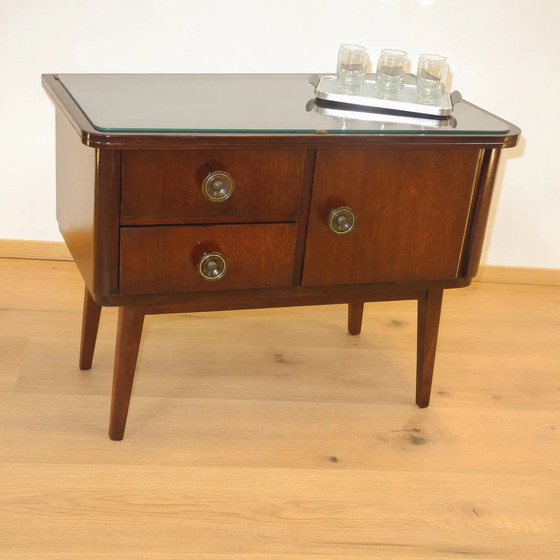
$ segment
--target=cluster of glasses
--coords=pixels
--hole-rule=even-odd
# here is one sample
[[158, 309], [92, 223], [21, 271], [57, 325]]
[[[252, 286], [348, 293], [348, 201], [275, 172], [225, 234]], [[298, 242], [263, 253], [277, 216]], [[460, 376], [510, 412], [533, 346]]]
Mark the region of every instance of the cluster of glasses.
[[[364, 82], [369, 63], [369, 58], [366, 48], [358, 45], [343, 44], [339, 47], [337, 70], [337, 80], [339, 92], [347, 94], [358, 94]], [[403, 86], [404, 78], [409, 62], [407, 53], [403, 51], [394, 49], [382, 49], [379, 55], [376, 72], [376, 94], [382, 97], [396, 97]], [[421, 54], [418, 61], [417, 76], [417, 89], [419, 101], [427, 101], [439, 99], [444, 92], [449, 69], [446, 57], [434, 54]]]

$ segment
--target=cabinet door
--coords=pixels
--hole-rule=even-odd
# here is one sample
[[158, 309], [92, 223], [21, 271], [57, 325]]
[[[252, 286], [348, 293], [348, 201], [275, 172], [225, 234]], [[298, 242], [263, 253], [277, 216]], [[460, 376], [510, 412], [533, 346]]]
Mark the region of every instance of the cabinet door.
[[[322, 150], [317, 155], [302, 284], [319, 285], [417, 281], [455, 278], [458, 273], [482, 152], [477, 147], [436, 147], [381, 148], [362, 150]], [[335, 234], [328, 228], [329, 217], [335, 208], [351, 207], [357, 218], [355, 226], [349, 233]]]

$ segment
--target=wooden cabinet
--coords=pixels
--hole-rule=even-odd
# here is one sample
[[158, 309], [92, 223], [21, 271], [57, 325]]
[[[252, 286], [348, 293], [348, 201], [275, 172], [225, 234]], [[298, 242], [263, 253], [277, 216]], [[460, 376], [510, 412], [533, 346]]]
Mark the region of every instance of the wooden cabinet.
[[[123, 439], [144, 316], [150, 313], [161, 313], [348, 303], [348, 332], [359, 335], [364, 302], [409, 299], [418, 301], [416, 402], [421, 408], [429, 404], [443, 290], [468, 285], [477, 271], [500, 151], [517, 143], [518, 128], [465, 102], [455, 108], [452, 120], [431, 129], [416, 118], [408, 124], [340, 119], [313, 112], [308, 80], [301, 76], [189, 76], [46, 75], [42, 83], [57, 106], [57, 215], [61, 231], [86, 283], [80, 368], [91, 368], [101, 306], [119, 306], [109, 435], [113, 439]], [[153, 102], [158, 91], [165, 91], [165, 100]]]

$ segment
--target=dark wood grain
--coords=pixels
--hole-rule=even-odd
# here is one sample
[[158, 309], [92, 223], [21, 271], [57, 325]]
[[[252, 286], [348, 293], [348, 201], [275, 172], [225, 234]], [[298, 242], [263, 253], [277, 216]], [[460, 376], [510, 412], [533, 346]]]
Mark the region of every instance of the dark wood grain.
[[100, 297], [116, 294], [118, 290], [119, 203], [120, 197], [120, 166], [121, 152], [109, 150], [93, 150], [84, 146], [79, 137], [61, 111], [57, 111], [56, 144], [57, 172], [57, 218], [60, 230], [92, 296], [96, 301]]
[[56, 110], [56, 212], [59, 228], [67, 246], [83, 278], [91, 293], [97, 292], [96, 278], [99, 273], [96, 261], [95, 224], [95, 206], [96, 192], [95, 187], [97, 171], [96, 151], [86, 147], [82, 144], [79, 136], [61, 111]]
[[89, 370], [92, 365], [93, 356], [95, 348], [101, 311], [102, 307], [94, 301], [87, 287], [84, 289], [84, 296], [81, 339], [79, 362], [79, 366], [81, 370]]
[[484, 150], [484, 157], [482, 163], [479, 184], [477, 188], [468, 230], [468, 235], [465, 241], [464, 263], [462, 267], [464, 276], [468, 278], [473, 278], [477, 273], [481, 257], [486, 229], [487, 226], [496, 174], [500, 158], [500, 150], [492, 149]]
[[[382, 282], [402, 282], [457, 277], [479, 164], [480, 150], [467, 147], [455, 147], [436, 150], [432, 148], [318, 151], [313, 195], [310, 213], [303, 281], [307, 285], [322, 285]], [[333, 234], [328, 228], [327, 222], [330, 210], [343, 206], [353, 207], [357, 215], [357, 224], [354, 230], [344, 235]]]
[[307, 150], [306, 154], [302, 189], [300, 205], [300, 211], [298, 217], [298, 228], [295, 251], [295, 259], [293, 275], [293, 286], [300, 286], [302, 277], [305, 252], [305, 246], [307, 234], [308, 223], [308, 219], [313, 183], [316, 155], [316, 150]]
[[[292, 282], [297, 224], [261, 224], [124, 228], [121, 233], [121, 251], [120, 288], [121, 294], [147, 294], [232, 290], [250, 288], [289, 287]], [[198, 274], [197, 265], [203, 254], [214, 251], [222, 253], [228, 261], [228, 270], [224, 277], [216, 281], [207, 281]]]
[[352, 335], [358, 335], [361, 333], [363, 313], [364, 309], [364, 302], [358, 302], [356, 303], [349, 303], [348, 308], [348, 332]]
[[132, 217], [120, 218], [121, 226], [146, 226], [169, 225], [220, 224], [233, 224], [242, 222], [247, 224], [269, 222], [294, 222], [298, 218], [292, 214], [257, 214], [253, 215], [241, 216], [235, 215], [197, 216], [148, 217]]
[[435, 360], [442, 303], [443, 290], [439, 289], [429, 289], [418, 300], [417, 348], [416, 402], [421, 409], [429, 406]]
[[145, 308], [138, 306], [119, 308], [115, 354], [111, 409], [109, 429], [109, 437], [113, 440], [122, 440], [124, 435], [134, 377], [141, 338], [145, 312]]
[[[198, 217], [234, 216], [240, 219], [248, 215], [251, 219], [257, 219], [262, 215], [271, 216], [280, 215], [284, 218], [295, 220], [299, 210], [305, 154], [305, 150], [156, 150], [152, 151], [138, 150], [123, 153], [121, 214], [123, 218], [138, 217]], [[205, 177], [213, 171], [224, 171], [229, 173], [235, 182], [235, 188], [230, 198], [221, 202], [208, 201], [203, 195], [201, 186]]]
[[119, 238], [119, 212], [121, 161], [121, 151], [100, 150], [97, 157], [97, 164], [95, 212], [94, 230], [95, 234], [95, 259], [96, 263], [95, 288], [95, 293], [110, 294], [118, 294]]
[[430, 288], [452, 289], [470, 285], [468, 280], [460, 278], [451, 280], [395, 284], [373, 284], [330, 286], [301, 286], [282, 288], [272, 288], [225, 290], [163, 294], [151, 294], [124, 296], [107, 300], [108, 306], [116, 302], [123, 305], [145, 305], [155, 313], [168, 312], [189, 312], [246, 309], [271, 307], [269, 308], [315, 305], [325, 305], [358, 302], [389, 301], [407, 299], [417, 299], [418, 294]]

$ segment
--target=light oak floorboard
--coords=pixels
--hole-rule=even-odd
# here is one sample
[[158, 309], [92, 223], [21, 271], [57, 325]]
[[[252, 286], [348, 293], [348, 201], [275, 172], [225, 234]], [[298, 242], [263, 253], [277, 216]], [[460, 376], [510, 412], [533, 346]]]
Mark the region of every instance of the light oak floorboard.
[[72, 263], [0, 259], [0, 560], [62, 559], [317, 560], [411, 559], [558, 560], [560, 553], [560, 420], [560, 287], [484, 284], [445, 293], [431, 407], [421, 410], [414, 405], [415, 304], [408, 302], [366, 304], [362, 335], [353, 338], [346, 333], [346, 307], [336, 306], [147, 317], [125, 440], [117, 443], [106, 438], [117, 311], [104, 308], [92, 371], [80, 372], [77, 367], [83, 285]]
[[181, 552], [187, 559], [191, 553], [246, 553], [266, 555], [267, 550], [294, 555], [329, 554], [334, 557], [353, 551], [399, 557], [428, 558], [449, 555], [509, 554], [511, 558], [525, 559], [547, 540], [551, 551], [560, 549], [560, 525], [555, 518], [560, 491], [560, 476], [545, 477], [435, 473], [262, 469], [111, 466], [82, 466], [79, 470], [67, 465], [19, 465], [16, 481], [10, 466], [0, 468], [0, 479], [5, 489], [0, 502], [6, 514], [3, 525], [6, 533], [3, 550], [7, 553], [20, 550], [56, 552], [63, 542], [65, 551], [81, 552], [89, 543], [99, 552], [126, 552], [136, 548], [141, 533], [144, 552]]
[[0, 239], [0, 258], [55, 260], [60, 260], [71, 261], [72, 257], [64, 242], [40, 241], [28, 240]]
[[438, 407], [422, 410], [410, 405], [380, 405], [223, 400], [135, 397], [131, 408], [127, 436], [119, 446], [106, 439], [107, 397], [55, 395], [56, 411], [52, 410], [53, 396], [13, 394], [2, 398], [0, 415], [1, 461], [10, 463], [172, 466], [302, 469], [404, 471], [427, 472], [435, 470], [454, 473], [557, 474], [560, 468], [558, 413], [548, 410], [483, 409], [472, 411], [466, 408]]

